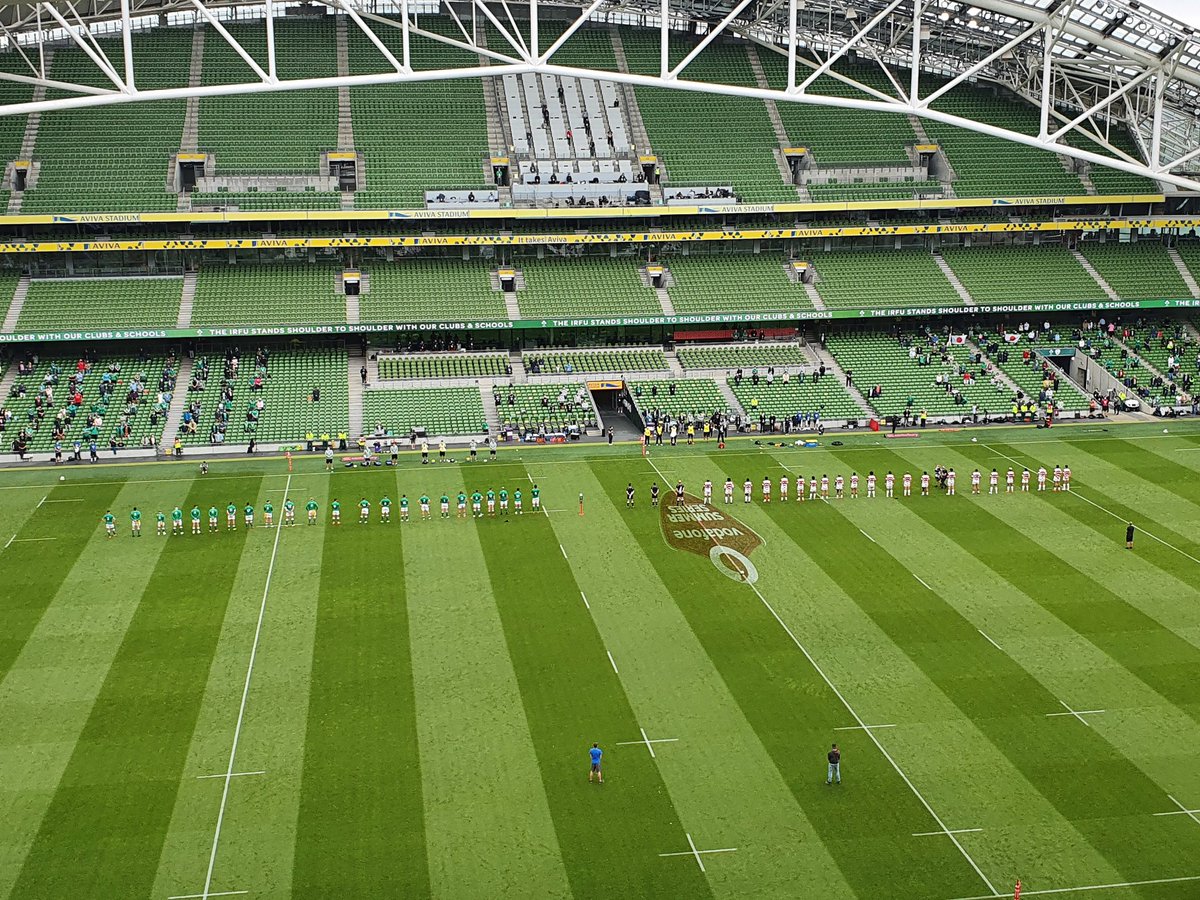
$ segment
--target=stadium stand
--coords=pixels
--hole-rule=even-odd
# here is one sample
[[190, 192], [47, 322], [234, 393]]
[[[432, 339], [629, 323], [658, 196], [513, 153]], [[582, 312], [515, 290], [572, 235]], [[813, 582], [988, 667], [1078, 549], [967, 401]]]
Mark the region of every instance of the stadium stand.
[[668, 293], [677, 312], [685, 313], [721, 310], [736, 311], [784, 311], [792, 309], [812, 310], [812, 305], [802, 285], [790, 280], [785, 270], [786, 261], [782, 256], [771, 254], [694, 253], [672, 257], [664, 261], [674, 279]]
[[942, 341], [932, 345], [926, 336], [910, 333], [895, 335], [869, 332], [852, 334], [832, 333], [826, 335], [826, 346], [843, 370], [852, 374], [854, 383], [873, 408], [883, 415], [918, 415], [923, 409], [930, 415], [967, 415], [974, 404], [992, 413], [1006, 411], [1011, 404], [1011, 389], [994, 375], [989, 378], [980, 365], [972, 362], [965, 348], [948, 346]]
[[[215, 154], [215, 174], [319, 174], [322, 151], [337, 150], [338, 100], [336, 90], [328, 89], [200, 98], [198, 149]], [[277, 69], [280, 78], [320, 77], [337, 75], [336, 36], [332, 16], [317, 20], [282, 20], [274, 28]], [[205, 34], [202, 80], [203, 85], [218, 85], [257, 80], [257, 76], [221, 36], [210, 29]], [[257, 60], [266, 58], [266, 30], [262, 24], [229, 24], [225, 28]]]
[[1197, 359], [1199, 347], [1196, 341], [1178, 321], [1159, 318], [1151, 318], [1131, 327], [1132, 334], [1126, 341], [1132, 350], [1172, 381], [1179, 381], [1188, 374], [1194, 379], [1200, 369]]
[[678, 360], [685, 369], [723, 369], [728, 372], [738, 368], [748, 369], [771, 366], [802, 366], [810, 364], [798, 344], [755, 344], [749, 343], [717, 346], [680, 347], [677, 351]]
[[596, 426], [597, 420], [588, 389], [582, 383], [513, 385], [495, 388], [498, 397], [497, 408], [502, 425], [516, 430], [523, 435], [557, 432], [571, 427], [586, 428]]
[[[421, 208], [424, 204], [424, 190], [487, 189], [483, 163], [488, 154], [487, 121], [483, 90], [479, 80], [466, 78], [441, 81], [350, 88], [356, 150], [362, 154], [366, 187], [355, 193], [356, 208], [391, 207]], [[409, 36], [412, 66], [416, 72], [438, 66], [478, 66], [478, 56], [416, 34]], [[351, 75], [390, 71], [389, 64], [359, 28], [350, 28], [348, 36]], [[461, 39], [457, 26], [447, 17], [421, 15], [421, 29]], [[402, 56], [400, 28], [376, 25], [375, 31], [396, 57]]]
[[505, 320], [508, 316], [503, 293], [491, 288], [488, 265], [482, 262], [440, 257], [399, 258], [393, 263], [372, 263], [366, 270], [370, 280], [369, 288], [359, 298], [361, 322], [416, 322], [466, 319]]
[[[796, 190], [783, 182], [773, 153], [779, 144], [764, 104], [753, 100], [715, 95], [699, 96], [663, 88], [637, 87], [634, 91], [651, 146], [665, 167], [668, 184], [673, 187], [709, 187], [731, 185], [742, 202], [754, 203], [796, 201]], [[687, 68], [685, 77], [753, 87], [757, 84], [743, 46], [715, 43], [706, 48]], [[656, 75], [659, 70], [659, 37], [651, 30], [623, 28], [620, 33], [631, 72]], [[679, 33], [671, 33], [670, 64], [677, 65], [692, 48]]]
[[944, 188], [940, 181], [932, 180], [910, 180], [906, 181], [876, 182], [854, 182], [840, 183], [833, 181], [822, 184], [811, 183], [806, 187], [814, 202], [825, 202], [838, 200], [853, 201], [873, 201], [908, 200], [925, 196], [942, 195]]
[[1200, 279], [1200, 241], [1190, 240], [1182, 240], [1177, 243], [1176, 250], [1181, 259], [1194, 278]]
[[[1151, 179], [1095, 164], [1090, 164], [1088, 172], [1091, 181], [1099, 194], [1159, 194], [1159, 185]], [[1125, 152], [1133, 159], [1140, 159], [1142, 154], [1127, 130], [1114, 122], [1106, 122], [1108, 142], [1114, 147]], [[1103, 155], [1113, 156], [1108, 149], [1093, 142], [1078, 132], [1070, 132], [1064, 138], [1067, 143]]]
[[661, 348], [617, 348], [613, 349], [549, 350], [532, 350], [524, 352], [524, 367], [529, 374], [559, 374], [577, 372], [621, 373], [663, 370], [669, 366]]
[[1002, 246], [989, 248], [945, 249], [941, 252], [945, 260], [974, 299], [981, 304], [1006, 303], [1033, 301], [1078, 301], [1104, 299], [1103, 290], [1066, 248], [1055, 246]]
[[[19, 158], [27, 123], [27, 116], [23, 115], [0, 116], [0, 158], [5, 162]], [[0, 106], [26, 102], [32, 99], [34, 89], [32, 85], [5, 80], [0, 82]], [[0, 72], [16, 74], [28, 74], [28, 68], [18, 54], [4, 54], [0, 59]], [[6, 209], [10, 196], [9, 191], [0, 189], [0, 200]]]
[[424, 429], [429, 436], [486, 434], [488, 426], [479, 388], [456, 387], [452, 388], [407, 388], [402, 390], [370, 389], [364, 393], [364, 425], [370, 430], [381, 424], [386, 436], [408, 436], [416, 429]]
[[1033, 348], [1006, 344], [995, 334], [982, 334], [977, 336], [976, 342], [985, 358], [1003, 372], [1028, 396], [1043, 406], [1052, 400], [1059, 409], [1067, 411], [1083, 411], [1088, 410], [1092, 400]]
[[562, 316], [661, 315], [662, 310], [654, 291], [641, 282], [636, 262], [628, 259], [616, 260], [584, 256], [565, 259], [550, 259], [520, 258], [512, 262], [524, 275], [525, 288], [517, 293], [518, 306], [523, 316], [531, 318]]
[[223, 356], [200, 357], [195, 360], [180, 437], [185, 444], [248, 444], [252, 438], [258, 442], [301, 443], [309, 434], [335, 436], [347, 433], [349, 422], [348, 358], [344, 347], [318, 347], [294, 351], [268, 351], [264, 349], [237, 358], [230, 350]]
[[814, 378], [814, 372], [788, 372], [785, 380], [782, 372], [750, 374], [728, 379], [729, 386], [751, 420], [775, 418], [780, 424], [786, 419], [796, 426], [801, 422], [795, 418], [818, 414], [821, 421], [863, 418], [864, 412], [835, 376], [828, 374]]
[[291, 264], [267, 264], [219, 265], [202, 267], [198, 275], [192, 317], [193, 325], [262, 324], [284, 322], [301, 324], [345, 322], [345, 297], [337, 293], [336, 278], [342, 267], [327, 263], [295, 263]]
[[1111, 242], [1101, 243], [1090, 241], [1081, 242], [1079, 248], [1082, 254], [1107, 283], [1124, 299], [1189, 298], [1190, 293], [1164, 245], [1154, 240], [1146, 240], [1131, 244]]
[[39, 331], [77, 330], [83, 322], [92, 329], [175, 327], [182, 295], [182, 277], [157, 278], [93, 278], [32, 280], [17, 323], [18, 330]]
[[244, 211], [322, 209], [341, 209], [341, 194], [334, 192], [273, 190], [238, 192], [219, 190], [214, 192], [193, 192], [191, 196], [192, 208], [197, 209], [210, 207], [233, 208]]
[[[77, 211], [130, 212], [175, 210], [178, 196], [167, 191], [167, 177], [174, 154], [179, 150], [186, 106], [185, 100], [164, 100], [42, 112], [33, 157], [40, 165], [37, 183], [23, 194], [22, 213]], [[190, 29], [157, 29], [132, 35], [139, 89], [150, 90], [186, 83], [192, 42]], [[112, 89], [112, 84], [81, 49], [64, 46], [54, 51], [49, 74], [50, 79]], [[121, 41], [104, 39], [98, 42], [111, 59], [122, 58]], [[69, 96], [61, 91], [49, 90], [47, 100]]]
[[51, 450], [58, 439], [66, 457], [77, 440], [85, 453], [93, 440], [100, 451], [158, 445], [162, 433], [177, 371], [177, 362], [162, 351], [156, 354], [108, 355], [99, 358], [59, 355], [40, 357], [30, 376], [17, 376], [8, 396], [0, 402], [5, 407], [3, 437], [7, 449], [23, 435], [30, 453]]
[[505, 377], [510, 374], [509, 356], [505, 353], [436, 353], [399, 356], [387, 356], [380, 354], [378, 361], [379, 378], [384, 380], [407, 379], [419, 379], [486, 378]]
[[682, 380], [633, 381], [628, 386], [639, 409], [645, 418], [656, 423], [660, 419], [680, 422], [708, 420], [714, 413], [730, 414], [729, 403], [715, 380], [706, 378], [690, 378]]
[[834, 307], [957, 305], [963, 302], [930, 253], [924, 250], [864, 251], [848, 250], [814, 254], [811, 260], [817, 274], [816, 290], [826, 305]]

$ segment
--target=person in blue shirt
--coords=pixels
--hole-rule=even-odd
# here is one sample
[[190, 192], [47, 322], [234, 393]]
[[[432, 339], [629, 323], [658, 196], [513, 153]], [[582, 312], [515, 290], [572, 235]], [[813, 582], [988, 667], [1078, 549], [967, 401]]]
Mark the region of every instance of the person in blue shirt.
[[588, 780], [592, 783], [594, 775], [599, 783], [603, 784], [603, 778], [601, 770], [601, 760], [603, 751], [599, 748], [598, 743], [594, 743], [592, 747], [589, 751], [591, 763]]

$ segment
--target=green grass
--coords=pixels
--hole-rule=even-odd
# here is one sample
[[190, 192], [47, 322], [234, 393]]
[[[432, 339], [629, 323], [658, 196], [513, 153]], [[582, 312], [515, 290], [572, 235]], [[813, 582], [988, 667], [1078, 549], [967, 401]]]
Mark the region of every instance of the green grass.
[[[5, 827], [0, 843], [0, 898], [117, 897], [248, 891], [251, 897], [418, 897], [957, 898], [1009, 893], [1018, 877], [1027, 892], [1200, 876], [1200, 829], [1168, 799], [1200, 807], [1200, 427], [1087, 425], [936, 433], [900, 443], [857, 434], [810, 449], [733, 443], [657, 448], [645, 459], [634, 446], [502, 449], [496, 463], [421, 466], [407, 450], [397, 469], [325, 471], [318, 458], [219, 461], [201, 478], [196, 462], [0, 471], [0, 584], [0, 722], [0, 775]], [[760, 536], [754, 587], [726, 577], [701, 553], [671, 549], [647, 489], [682, 479], [696, 494], [705, 478], [717, 484], [717, 508]], [[880, 498], [764, 505], [756, 498], [762, 477], [932, 470], [940, 462], [959, 471], [958, 497]], [[1072, 493], [970, 496], [970, 468], [1008, 467], [1071, 464]], [[260, 528], [157, 538], [153, 512], [231, 502], [258, 506]], [[525, 491], [524, 516], [439, 521], [438, 496], [503, 487]], [[318, 526], [261, 528], [261, 504], [285, 496], [321, 504]], [[1088, 891], [1119, 900], [1200, 897], [1200, 880]], [[719, 483], [753, 479], [755, 502], [722, 505]], [[843, 785], [826, 788], [824, 754], [833, 740], [843, 747]], [[605, 748], [605, 786], [587, 784], [586, 750], [596, 740]], [[128, 512], [135, 503], [147, 514], [143, 539], [129, 537]], [[697, 861], [685, 854], [689, 834], [700, 849], [738, 848]], [[538, 481], [549, 516], [530, 512], [530, 481]], [[1125, 520], [1142, 528], [1134, 553], [1122, 549]], [[99, 519], [111, 507], [120, 535], [107, 540]], [[433, 522], [421, 522], [416, 497], [434, 497]], [[378, 522], [378, 499], [395, 501], [392, 524]], [[358, 525], [357, 500], [371, 499], [371, 523]], [[401, 494], [413, 500], [412, 522], [399, 523]], [[343, 501], [343, 525], [329, 524], [331, 499]], [[1078, 722], [1063, 707], [1106, 710]], [[625, 509], [625, 484], [638, 488], [636, 508]], [[894, 728], [843, 731], [858, 720]]]

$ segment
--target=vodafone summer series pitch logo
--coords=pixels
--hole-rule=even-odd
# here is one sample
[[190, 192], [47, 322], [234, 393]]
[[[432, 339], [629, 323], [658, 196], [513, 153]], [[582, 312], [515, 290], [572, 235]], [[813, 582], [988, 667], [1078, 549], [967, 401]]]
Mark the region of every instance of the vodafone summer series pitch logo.
[[673, 548], [709, 558], [720, 572], [735, 581], [753, 584], [758, 580], [758, 571], [748, 556], [764, 542], [758, 534], [727, 513], [705, 503], [699, 498], [685, 493], [683, 504], [678, 503], [672, 495], [669, 501], [662, 503], [660, 517], [665, 540]]

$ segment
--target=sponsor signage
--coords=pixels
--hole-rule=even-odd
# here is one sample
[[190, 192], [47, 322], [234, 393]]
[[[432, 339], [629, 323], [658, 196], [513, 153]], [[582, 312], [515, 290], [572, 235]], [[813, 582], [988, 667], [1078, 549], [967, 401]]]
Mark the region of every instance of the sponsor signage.
[[749, 557], [763, 542], [759, 535], [723, 509], [704, 503], [701, 499], [685, 492], [682, 504], [677, 501], [672, 485], [661, 485], [664, 498], [660, 503], [660, 518], [665, 540], [674, 549], [708, 558], [721, 573], [736, 581], [752, 584], [758, 580], [758, 571]]
[[463, 320], [440, 322], [418, 322], [245, 325], [189, 328], [111, 329], [0, 333], [0, 344], [38, 342], [167, 339], [182, 338], [275, 337], [376, 333], [402, 331], [432, 331], [521, 330], [532, 329], [707, 325], [729, 325], [756, 323], [911, 317], [935, 317], [988, 314], [1034, 314], [1054, 312], [1084, 312], [1118, 310], [1147, 310], [1180, 307], [1200, 309], [1200, 299], [1184, 299], [1117, 301], [1106, 300], [961, 306], [940, 306], [825, 310], [805, 309], [632, 317], [595, 317], [504, 320]]

